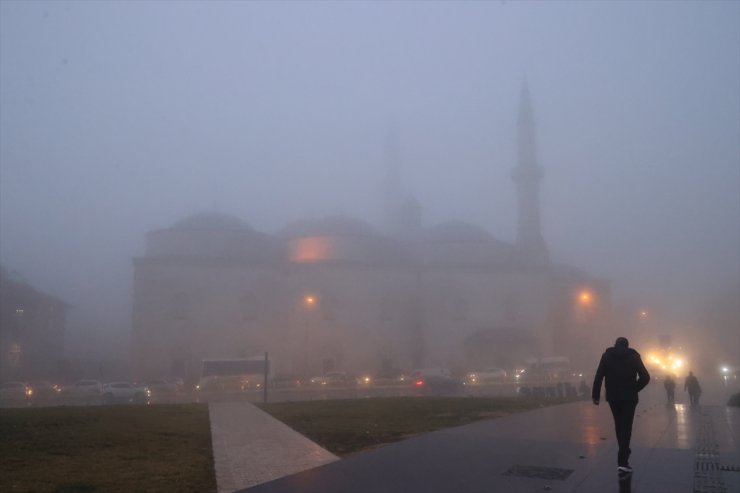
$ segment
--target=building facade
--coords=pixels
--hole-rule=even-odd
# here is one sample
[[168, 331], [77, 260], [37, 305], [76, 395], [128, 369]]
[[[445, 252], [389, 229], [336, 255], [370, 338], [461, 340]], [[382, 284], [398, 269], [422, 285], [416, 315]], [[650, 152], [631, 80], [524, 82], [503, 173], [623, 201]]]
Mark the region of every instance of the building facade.
[[420, 367], [443, 367], [461, 371], [489, 366], [515, 367], [528, 358], [564, 355], [578, 362], [580, 356], [591, 356], [594, 337], [605, 330], [610, 310], [609, 285], [574, 268], [552, 263], [540, 231], [539, 188], [543, 173], [536, 162], [534, 121], [527, 87], [523, 87], [519, 121], [519, 160], [512, 174], [518, 196], [518, 232], [515, 244], [499, 241], [482, 229], [459, 220], [423, 228], [418, 204], [411, 198], [401, 198], [396, 159], [391, 156], [386, 185], [386, 224], [382, 232], [359, 219], [342, 216], [296, 222], [273, 236], [255, 230], [238, 218], [216, 212], [192, 215], [169, 227], [148, 233], [146, 254], [134, 260], [134, 295], [131, 363], [136, 379], [167, 375], [196, 377], [203, 358], [244, 357], [270, 353], [275, 373], [308, 376], [335, 371], [384, 375]]
[[0, 271], [0, 381], [17, 380], [47, 379], [58, 374], [63, 361], [66, 313], [68, 305], [62, 301], [37, 290], [27, 283]]

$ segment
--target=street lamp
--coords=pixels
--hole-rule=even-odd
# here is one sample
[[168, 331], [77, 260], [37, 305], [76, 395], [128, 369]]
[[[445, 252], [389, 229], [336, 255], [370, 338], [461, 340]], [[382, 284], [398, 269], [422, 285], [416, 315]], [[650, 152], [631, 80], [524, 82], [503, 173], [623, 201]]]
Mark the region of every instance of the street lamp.
[[[308, 362], [309, 356], [309, 332], [310, 316], [307, 311], [304, 316], [304, 331], [303, 352], [304, 360], [303, 364], [304, 368], [304, 373], [308, 373], [309, 366]], [[313, 310], [317, 303], [317, 297], [312, 294], [306, 294], [303, 298], [303, 306], [309, 311]]]
[[578, 295], [578, 301], [583, 305], [590, 305], [593, 301], [593, 296], [591, 292], [587, 290], [582, 290]]

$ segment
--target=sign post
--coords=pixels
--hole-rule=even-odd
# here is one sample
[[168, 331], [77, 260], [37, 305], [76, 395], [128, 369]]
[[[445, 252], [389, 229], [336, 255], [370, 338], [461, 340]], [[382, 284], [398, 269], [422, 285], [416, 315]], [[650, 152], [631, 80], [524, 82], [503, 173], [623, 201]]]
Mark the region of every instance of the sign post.
[[265, 352], [264, 369], [263, 392], [263, 403], [267, 403], [267, 392], [269, 365], [268, 354], [269, 353]]

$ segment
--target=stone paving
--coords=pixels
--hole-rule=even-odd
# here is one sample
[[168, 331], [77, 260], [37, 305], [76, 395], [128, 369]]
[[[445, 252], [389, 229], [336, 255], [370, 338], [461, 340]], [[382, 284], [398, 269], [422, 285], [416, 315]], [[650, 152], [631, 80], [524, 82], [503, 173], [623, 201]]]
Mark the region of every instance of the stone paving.
[[346, 493], [350, 492], [385, 493], [531, 493], [544, 491], [578, 493], [733, 493], [740, 492], [740, 410], [713, 403], [692, 408], [684, 403], [665, 405], [663, 389], [654, 384], [641, 394], [633, 431], [631, 464], [635, 467], [635, 473], [621, 480], [616, 471], [616, 444], [611, 416], [607, 404], [596, 406], [587, 401], [551, 407], [426, 434], [250, 488], [248, 493]]
[[337, 457], [248, 402], [214, 402], [209, 404], [211, 435], [217, 484], [219, 493], [228, 493], [326, 464], [338, 460]]

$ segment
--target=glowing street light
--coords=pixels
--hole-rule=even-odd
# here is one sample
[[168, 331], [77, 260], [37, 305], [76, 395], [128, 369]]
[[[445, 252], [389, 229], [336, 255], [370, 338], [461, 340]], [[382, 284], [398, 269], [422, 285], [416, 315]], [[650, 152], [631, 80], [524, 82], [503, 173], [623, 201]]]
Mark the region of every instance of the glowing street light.
[[314, 296], [310, 295], [306, 295], [304, 298], [304, 304], [309, 307], [310, 307], [314, 306], [316, 302], [316, 298]]
[[578, 298], [579, 302], [584, 305], [589, 305], [591, 304], [593, 300], [593, 296], [591, 292], [586, 290], [579, 292]]

